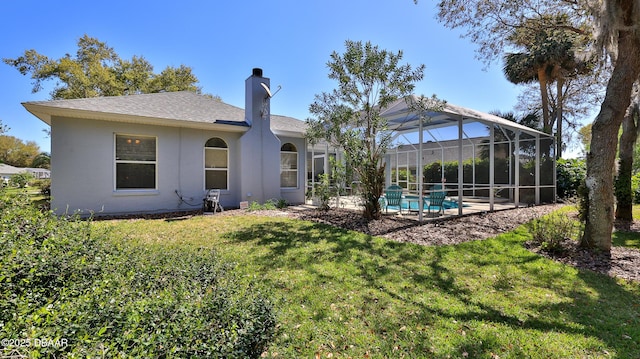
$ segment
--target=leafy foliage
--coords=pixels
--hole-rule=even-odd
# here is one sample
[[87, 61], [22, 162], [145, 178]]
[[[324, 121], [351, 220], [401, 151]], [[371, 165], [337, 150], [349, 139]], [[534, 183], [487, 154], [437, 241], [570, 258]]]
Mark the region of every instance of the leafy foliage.
[[1, 191], [0, 206], [3, 214], [0, 218], [0, 338], [34, 338], [67, 339], [67, 346], [29, 347], [31, 357], [184, 357], [257, 358], [264, 350], [275, 331], [275, 314], [266, 290], [255, 282], [241, 280], [234, 272], [234, 266], [220, 260], [213, 250], [200, 247], [160, 247], [152, 245], [137, 245], [130, 238], [125, 241], [109, 241], [106, 232], [92, 231], [91, 221], [82, 221], [74, 217], [55, 217], [51, 211], [42, 212], [30, 205], [27, 195], [11, 196]]
[[307, 119], [308, 128], [306, 136], [313, 142], [324, 140], [333, 146], [344, 151], [349, 163], [354, 164], [353, 168], [362, 183], [361, 195], [364, 203], [364, 216], [368, 218], [378, 218], [381, 214], [378, 200], [384, 188], [384, 156], [391, 142], [392, 134], [388, 128], [386, 120], [380, 116], [381, 111], [395, 101], [412, 93], [415, 82], [423, 78], [424, 64], [414, 69], [409, 65], [399, 65], [403, 55], [401, 51], [394, 53], [381, 49], [369, 43], [346, 41], [344, 54], [333, 52], [329, 64], [329, 78], [337, 81], [339, 86], [331, 92], [316, 95], [314, 102], [310, 105], [309, 112], [316, 117]]
[[585, 177], [586, 173], [586, 164], [584, 160], [580, 159], [558, 159], [556, 164], [557, 178], [556, 176], [557, 184], [557, 194], [559, 198], [565, 199], [574, 197], [578, 195], [578, 189]]
[[634, 198], [633, 199], [634, 204], [640, 204], [640, 173], [637, 173], [631, 177], [631, 186]]
[[192, 72], [190, 67], [182, 65], [178, 68], [168, 67], [159, 74], [153, 73], [153, 67], [144, 57], [134, 56], [131, 60], [121, 59], [113, 48], [95, 38], [85, 35], [77, 41], [78, 48], [75, 58], [68, 54], [61, 58], [56, 60], [38, 53], [33, 49], [25, 51], [23, 55], [13, 59], [9, 58], [2, 59], [5, 63], [15, 68], [23, 75], [29, 75], [33, 81], [32, 93], [42, 90], [44, 81], [55, 80], [56, 86], [51, 93], [51, 99], [66, 99], [146, 93], [153, 93], [165, 91], [189, 91], [200, 92], [200, 88], [196, 86], [198, 80]]
[[21, 172], [11, 176], [10, 181], [10, 185], [20, 188], [24, 188], [28, 185], [30, 181], [34, 179], [33, 175], [31, 173], [27, 172]]
[[1, 135], [9, 131], [10, 128], [2, 123], [1, 119], [0, 122], [0, 135]]
[[247, 209], [249, 211], [270, 210], [287, 208], [288, 204], [285, 199], [268, 199], [264, 204], [260, 204], [260, 203], [256, 201], [252, 201], [249, 205]]
[[39, 179], [31, 181], [30, 185], [39, 189], [41, 194], [46, 196], [50, 196], [51, 192], [51, 179]]
[[565, 249], [563, 242], [577, 239], [578, 233], [578, 227], [575, 221], [568, 217], [566, 213], [559, 213], [555, 212], [540, 219], [530, 222], [527, 226], [533, 238], [533, 241], [539, 245], [543, 249], [550, 252], [557, 253], [562, 253]]
[[[478, 58], [488, 64], [500, 57], [512, 42], [513, 29], [531, 29], [531, 21], [544, 21], [540, 14], [563, 14], [571, 25], [565, 29], [579, 33], [583, 33], [587, 30], [584, 21], [587, 17], [589, 10], [583, 2], [544, 0], [490, 1], [479, 0], [438, 0], [438, 19], [447, 27], [453, 29], [463, 29], [463, 35], [478, 45]], [[537, 28], [555, 29], [554, 23], [542, 23]]]
[[[36, 142], [32, 141], [23, 142], [24, 141], [13, 136], [3, 135], [0, 134], [0, 163], [5, 163], [12, 166], [19, 167], [32, 167], [33, 163], [40, 153], [40, 149]], [[42, 167], [40, 166], [33, 166], [34, 167]]]
[[42, 152], [37, 155], [34, 158], [31, 164], [31, 167], [36, 168], [43, 168], [50, 169], [50, 165], [51, 159], [50, 153], [46, 152]]
[[332, 197], [337, 193], [331, 185], [330, 178], [329, 174], [325, 173], [319, 175], [318, 181], [314, 183], [313, 188], [309, 189], [305, 196], [309, 199], [314, 199], [318, 201], [318, 209], [325, 211], [330, 209], [329, 203]]
[[[517, 53], [507, 53], [504, 58], [504, 72], [508, 80], [516, 84], [538, 82], [539, 86], [543, 121], [543, 132], [551, 134], [554, 121], [557, 125], [558, 157], [562, 155], [562, 122], [564, 118], [564, 106], [565, 96], [569, 93], [563, 89], [568, 79], [586, 75], [590, 76], [593, 70], [594, 62], [576, 57], [576, 50], [585, 48], [589, 38], [581, 33], [576, 33], [566, 15], [560, 14], [551, 14], [525, 20], [512, 34], [509, 39], [512, 43], [525, 50]], [[551, 98], [548, 89], [549, 85], [554, 82], [558, 85], [555, 99]], [[552, 117], [550, 107], [556, 111]]]

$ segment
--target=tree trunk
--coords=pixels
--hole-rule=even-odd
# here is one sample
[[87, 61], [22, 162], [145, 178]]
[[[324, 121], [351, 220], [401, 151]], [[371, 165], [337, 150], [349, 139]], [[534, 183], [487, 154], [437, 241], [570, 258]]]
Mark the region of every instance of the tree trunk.
[[374, 162], [359, 164], [358, 171], [362, 184], [362, 192], [361, 194], [364, 205], [363, 216], [367, 219], [379, 219], [382, 214], [379, 200], [384, 188], [385, 176], [385, 166], [384, 164], [380, 167]]
[[[587, 208], [583, 209], [585, 216], [585, 229], [580, 243], [582, 247], [595, 248], [609, 252], [611, 247], [614, 212], [613, 175], [619, 128], [630, 102], [632, 86], [640, 71], [640, 40], [629, 30], [620, 30], [618, 38], [618, 51], [619, 55], [607, 87], [606, 94], [599, 113], [594, 121], [592, 129], [592, 139], [590, 151], [587, 155], [587, 172], [585, 183], [588, 194], [586, 201]], [[626, 18], [631, 17], [632, 7], [621, 10], [629, 13]]]
[[558, 159], [562, 157], [563, 145], [562, 133], [563, 115], [563, 99], [564, 101], [563, 92], [563, 88], [565, 81], [563, 77], [558, 77], [557, 82], [557, 114], [556, 123], [557, 127], [556, 134], [557, 139], [556, 140], [557, 147], [556, 154], [556, 158]]
[[541, 95], [542, 108], [543, 116], [543, 132], [551, 134], [552, 125], [551, 125], [549, 117], [549, 97], [547, 89], [547, 76], [545, 68], [543, 67], [538, 69], [538, 77]]
[[633, 221], [632, 215], [633, 195], [631, 185], [631, 180], [633, 168], [633, 152], [638, 133], [637, 132], [638, 128], [637, 124], [638, 118], [638, 104], [632, 103], [623, 120], [622, 126], [623, 130], [620, 140], [619, 149], [619, 162], [618, 175], [615, 186], [616, 204], [615, 218], [620, 220]]

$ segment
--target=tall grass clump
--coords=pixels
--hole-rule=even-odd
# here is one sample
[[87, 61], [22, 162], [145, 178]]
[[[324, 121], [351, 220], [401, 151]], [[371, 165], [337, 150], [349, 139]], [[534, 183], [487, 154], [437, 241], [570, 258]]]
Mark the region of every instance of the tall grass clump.
[[4, 347], [0, 346], [0, 356], [14, 351], [30, 357], [82, 358], [89, 357], [199, 357], [258, 358], [272, 339], [275, 328], [275, 313], [267, 291], [257, 284], [238, 277], [232, 264], [221, 261], [213, 250], [195, 246], [190, 247], [142, 245], [133, 240], [110, 240], [106, 232], [92, 231], [91, 222], [72, 217], [58, 217], [49, 211], [41, 211], [31, 204], [25, 194], [12, 195], [0, 190], [0, 338], [20, 340], [30, 346], [16, 346], [17, 341], [3, 341]]

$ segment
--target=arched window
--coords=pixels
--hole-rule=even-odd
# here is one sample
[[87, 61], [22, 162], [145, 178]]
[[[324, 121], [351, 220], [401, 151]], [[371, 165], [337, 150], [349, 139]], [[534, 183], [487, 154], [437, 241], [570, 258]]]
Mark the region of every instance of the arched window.
[[281, 186], [283, 188], [298, 188], [298, 154], [297, 149], [294, 144], [288, 143], [284, 143], [281, 148], [281, 172], [280, 170]]
[[220, 138], [210, 138], [205, 144], [204, 153], [205, 189], [215, 189], [228, 190], [228, 147], [226, 142]]

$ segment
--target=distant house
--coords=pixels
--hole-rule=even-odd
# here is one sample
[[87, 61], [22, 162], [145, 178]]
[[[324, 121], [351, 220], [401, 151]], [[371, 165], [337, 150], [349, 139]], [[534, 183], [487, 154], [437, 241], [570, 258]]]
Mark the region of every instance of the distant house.
[[189, 92], [173, 92], [111, 97], [31, 102], [22, 104], [27, 110], [51, 126], [52, 208], [58, 213], [79, 211], [106, 214], [163, 212], [196, 209], [202, 207], [202, 200], [208, 189], [220, 189], [223, 207], [238, 207], [241, 201], [255, 201], [262, 203], [270, 199], [284, 199], [290, 203], [302, 203], [305, 199], [305, 179], [306, 143], [304, 137], [305, 123], [294, 118], [270, 114], [270, 80], [262, 76], [262, 69], [255, 69], [245, 83], [245, 110], [213, 98]]
[[24, 168], [24, 170], [30, 173], [34, 178], [39, 179], [50, 179], [51, 175], [51, 173], [49, 169], [39, 168]]
[[13, 175], [26, 172], [30, 173], [34, 178], [39, 179], [46, 179], [50, 178], [50, 170], [41, 168], [21, 168], [12, 166], [5, 164], [0, 163], [0, 178], [2, 182], [7, 183]]
[[0, 176], [1, 182], [6, 183], [9, 181], [12, 176], [21, 173], [25, 172], [25, 169], [12, 166], [6, 164], [0, 163]]

